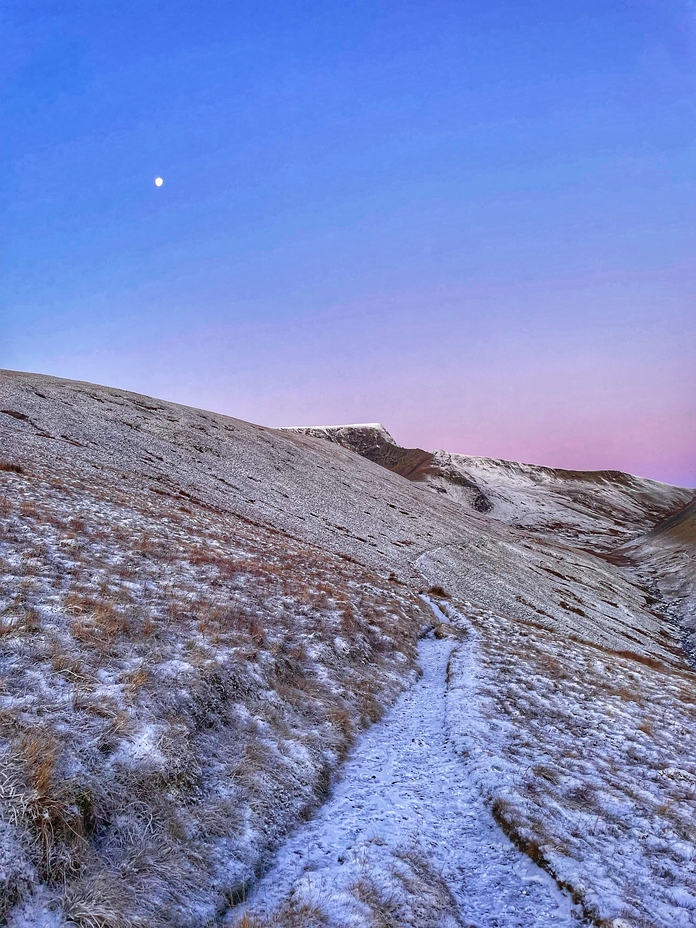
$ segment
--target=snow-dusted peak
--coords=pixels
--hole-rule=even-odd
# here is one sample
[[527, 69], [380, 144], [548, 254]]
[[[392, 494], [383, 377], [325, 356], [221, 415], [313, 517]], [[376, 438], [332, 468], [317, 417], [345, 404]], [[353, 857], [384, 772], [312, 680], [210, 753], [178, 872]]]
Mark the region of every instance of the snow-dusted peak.
[[339, 425], [292, 427], [281, 429], [281, 431], [285, 431], [308, 434], [317, 437], [325, 438], [343, 444], [342, 439], [353, 440], [360, 435], [374, 439], [382, 440], [394, 445], [397, 444], [394, 438], [381, 423], [355, 423]]

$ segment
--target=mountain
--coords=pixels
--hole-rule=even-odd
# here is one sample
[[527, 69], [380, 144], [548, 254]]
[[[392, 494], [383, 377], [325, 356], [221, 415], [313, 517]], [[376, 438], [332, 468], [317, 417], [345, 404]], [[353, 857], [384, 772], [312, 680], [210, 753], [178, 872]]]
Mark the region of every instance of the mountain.
[[[0, 790], [0, 915], [11, 925], [200, 926], [231, 919], [290, 831], [314, 814], [362, 737], [416, 679], [422, 637], [434, 628], [453, 647], [446, 678], [447, 737], [493, 818], [518, 848], [571, 893], [583, 916], [602, 924], [686, 924], [696, 892], [686, 850], [691, 844], [690, 777], [696, 782], [696, 750], [685, 734], [694, 730], [693, 671], [681, 640], [689, 621], [685, 567], [693, 553], [689, 491], [617, 473], [585, 474], [398, 447], [381, 425], [276, 430], [112, 388], [7, 370], [0, 375], [0, 628], [2, 655]], [[410, 864], [409, 876], [393, 884], [402, 906], [396, 924], [425, 924], [416, 900], [442, 886], [432, 871]], [[311, 924], [292, 887], [269, 916], [241, 915], [250, 924]], [[345, 890], [366, 925], [376, 919], [386, 895]], [[664, 585], [657, 557], [669, 557], [671, 579]], [[317, 924], [338, 924], [330, 910]]]
[[643, 534], [692, 498], [694, 491], [614, 471], [583, 472], [450, 453], [440, 450], [433, 452], [399, 447], [389, 433], [379, 424], [295, 429], [291, 430], [323, 438], [351, 449], [386, 468], [427, 486], [470, 509], [487, 514], [492, 518], [524, 530], [577, 545], [587, 544], [594, 550], [612, 550], [621, 542]]

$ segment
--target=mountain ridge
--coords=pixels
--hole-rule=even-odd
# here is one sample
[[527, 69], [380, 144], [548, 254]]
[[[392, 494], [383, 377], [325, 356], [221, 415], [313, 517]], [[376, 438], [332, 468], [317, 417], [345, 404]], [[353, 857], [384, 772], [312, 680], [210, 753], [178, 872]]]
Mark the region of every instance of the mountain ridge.
[[[299, 432], [339, 444], [413, 481], [422, 483], [461, 502], [466, 506], [500, 520], [528, 529], [543, 531], [543, 526], [519, 522], [524, 516], [524, 496], [534, 492], [533, 509], [538, 520], [540, 505], [549, 505], [550, 487], [555, 483], [566, 505], [553, 524], [554, 537], [558, 537], [563, 517], [572, 516], [567, 507], [568, 500], [576, 504], [575, 531], [580, 531], [577, 507], [597, 507], [598, 501], [606, 507], [612, 503], [617, 510], [613, 523], [604, 525], [603, 547], [618, 547], [621, 542], [629, 540], [617, 527], [625, 528], [628, 522], [634, 535], [643, 534], [696, 496], [696, 491], [614, 470], [580, 471], [485, 457], [470, 456], [438, 450], [409, 449], [399, 446], [383, 425], [377, 424], [293, 428], [282, 431]], [[597, 516], [606, 516], [606, 512], [601, 513], [586, 511], [585, 516], [594, 515], [594, 523], [586, 529], [597, 546], [599, 528]], [[568, 539], [577, 541], [579, 537], [569, 534]]]

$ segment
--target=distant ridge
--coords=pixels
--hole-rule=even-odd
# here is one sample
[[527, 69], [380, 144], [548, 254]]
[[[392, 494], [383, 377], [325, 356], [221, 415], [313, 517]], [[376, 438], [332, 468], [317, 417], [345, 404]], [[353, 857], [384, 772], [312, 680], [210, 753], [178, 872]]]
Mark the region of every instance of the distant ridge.
[[380, 423], [298, 427], [279, 430], [320, 438], [348, 449], [389, 470], [459, 503], [467, 508], [514, 526], [575, 544], [579, 542], [607, 552], [651, 529], [690, 500], [693, 491], [613, 470], [579, 471], [484, 457], [469, 456], [438, 450], [432, 452], [398, 445], [389, 431]]

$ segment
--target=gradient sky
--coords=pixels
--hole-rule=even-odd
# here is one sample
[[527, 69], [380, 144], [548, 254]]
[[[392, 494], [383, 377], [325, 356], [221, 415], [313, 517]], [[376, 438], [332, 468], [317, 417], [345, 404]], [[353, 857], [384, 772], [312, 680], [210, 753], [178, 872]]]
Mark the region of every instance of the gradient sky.
[[694, 487], [696, 478], [696, 5], [677, 0], [383, 0], [274, 0], [6, 0], [0, 9], [2, 288], [0, 310], [0, 366], [106, 383], [272, 425], [382, 421], [402, 444], [589, 469], [613, 467]]

